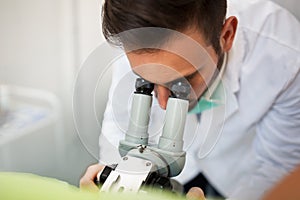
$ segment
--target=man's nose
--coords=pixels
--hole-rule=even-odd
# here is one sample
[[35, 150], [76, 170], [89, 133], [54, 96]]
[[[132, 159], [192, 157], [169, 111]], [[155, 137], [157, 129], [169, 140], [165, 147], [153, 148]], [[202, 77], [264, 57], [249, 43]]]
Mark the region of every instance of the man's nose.
[[166, 108], [168, 99], [171, 93], [169, 89], [163, 86], [159, 85], [155, 85], [155, 94], [158, 100], [158, 102], [161, 108], [165, 110]]

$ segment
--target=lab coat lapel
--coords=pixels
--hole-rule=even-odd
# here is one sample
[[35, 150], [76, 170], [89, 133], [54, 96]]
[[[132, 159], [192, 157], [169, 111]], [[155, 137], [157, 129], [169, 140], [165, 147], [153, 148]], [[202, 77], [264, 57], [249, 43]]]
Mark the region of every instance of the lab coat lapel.
[[236, 37], [238, 37], [233, 47], [229, 53], [228, 52], [228, 57], [225, 72], [222, 81], [221, 95], [223, 95], [223, 104], [210, 110], [204, 111], [201, 115], [201, 119], [197, 133], [198, 132], [199, 137], [197, 138], [198, 154], [198, 159], [203, 159], [207, 157], [214, 148], [222, 134], [223, 128], [226, 123], [226, 120], [236, 112], [237, 112], [239, 107], [238, 104], [237, 94], [238, 94], [240, 88], [240, 84], [239, 80], [240, 76], [241, 68], [245, 54], [245, 50], [246, 46], [245, 41], [242, 35], [238, 31]]
[[238, 110], [238, 104], [237, 95], [240, 89], [240, 78], [241, 68], [244, 62], [245, 55], [246, 49], [247, 47], [245, 38], [242, 32], [241, 32], [237, 28], [236, 38], [233, 45], [232, 49], [229, 51], [228, 56], [226, 68], [223, 79], [222, 78], [225, 90], [225, 120]]

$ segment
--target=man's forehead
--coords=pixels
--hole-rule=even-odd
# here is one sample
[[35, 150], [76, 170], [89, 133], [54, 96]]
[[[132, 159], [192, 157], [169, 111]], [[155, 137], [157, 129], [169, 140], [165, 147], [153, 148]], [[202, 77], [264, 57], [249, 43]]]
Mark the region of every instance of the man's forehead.
[[152, 51], [143, 51], [143, 49], [138, 49], [126, 52], [128, 58], [132, 68], [135, 73], [140, 76], [147, 80], [155, 83], [164, 84], [189, 75], [198, 71], [201, 73], [202, 68], [211, 68], [212, 71], [216, 67], [214, 62], [210, 56], [211, 47], [206, 46], [205, 42], [202, 39], [201, 35], [196, 32], [191, 32], [186, 34], [175, 34], [163, 45], [159, 49], [155, 49]]
[[[193, 30], [189, 30], [182, 33], [175, 31], [170, 31], [170, 37], [167, 38], [165, 42], [160, 45], [156, 44], [145, 46], [137, 44], [130, 48], [125, 48], [126, 54], [136, 54], [140, 57], [143, 57], [143, 60], [151, 58], [152, 59], [158, 55], [159, 56], [163, 55], [162, 60], [165, 56], [166, 59], [170, 59], [170, 54], [176, 55], [171, 58], [172, 59], [176, 56], [181, 58], [185, 60], [189, 63], [194, 66], [199, 66], [204, 62], [208, 63], [209, 62], [213, 62], [209, 52], [213, 49], [212, 46], [207, 44], [203, 38], [201, 32]], [[148, 29], [142, 29], [142, 33], [143, 31], [147, 32]], [[152, 60], [151, 60], [147, 62], [157, 62]], [[152, 52], [154, 53], [149, 53], [149, 48]], [[141, 31], [139, 29], [135, 31]], [[142, 64], [141, 62], [137, 64]], [[146, 56], [142, 56], [145, 54]], [[147, 38], [144, 39], [147, 40]]]

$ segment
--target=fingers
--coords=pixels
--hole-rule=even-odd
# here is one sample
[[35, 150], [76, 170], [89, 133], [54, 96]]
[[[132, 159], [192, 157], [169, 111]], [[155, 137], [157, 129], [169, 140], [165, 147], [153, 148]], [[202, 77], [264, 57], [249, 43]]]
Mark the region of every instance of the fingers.
[[99, 188], [95, 185], [94, 180], [94, 179], [97, 175], [104, 167], [104, 166], [99, 164], [95, 164], [88, 167], [84, 175], [80, 180], [80, 188], [86, 190], [94, 192], [98, 192], [99, 190]]
[[189, 200], [205, 200], [205, 197], [203, 192], [202, 189], [201, 189], [198, 187], [194, 187], [190, 189], [187, 194], [186, 197]]

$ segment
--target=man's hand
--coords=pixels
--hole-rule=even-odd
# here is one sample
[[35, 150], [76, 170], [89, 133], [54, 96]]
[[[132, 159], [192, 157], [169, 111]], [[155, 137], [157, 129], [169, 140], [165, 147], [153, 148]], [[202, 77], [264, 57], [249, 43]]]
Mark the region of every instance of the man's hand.
[[104, 166], [99, 164], [95, 164], [88, 167], [84, 175], [80, 180], [80, 187], [81, 189], [88, 190], [94, 192], [98, 192], [99, 190], [99, 188], [95, 185], [94, 180], [97, 175], [104, 167]]
[[[95, 185], [94, 180], [97, 175], [104, 167], [104, 166], [99, 164], [95, 164], [88, 167], [84, 175], [80, 180], [80, 188], [86, 190], [97, 192], [99, 191], [99, 188]], [[196, 187], [194, 187], [190, 189], [187, 194], [186, 197], [188, 200], [205, 200], [205, 197], [203, 192], [200, 188]]]
[[205, 200], [205, 197], [203, 192], [202, 189], [201, 189], [198, 187], [194, 187], [190, 189], [186, 195], [186, 198], [189, 200]]

